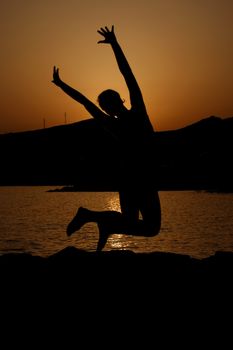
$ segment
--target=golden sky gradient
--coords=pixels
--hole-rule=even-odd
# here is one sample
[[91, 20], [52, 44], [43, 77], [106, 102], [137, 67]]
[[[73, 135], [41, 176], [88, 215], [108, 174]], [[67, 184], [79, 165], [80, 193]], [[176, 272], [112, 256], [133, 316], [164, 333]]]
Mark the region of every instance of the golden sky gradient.
[[1, 50], [0, 60], [1, 74], [0, 97], [0, 132], [22, 131], [42, 128], [44, 118], [47, 127], [65, 123], [65, 114], [69, 123], [78, 121], [90, 117], [83, 107], [74, 101], [51, 83], [53, 66], [58, 66], [63, 80], [95, 102], [99, 93], [104, 89], [111, 88], [118, 90], [128, 105], [129, 97], [123, 78], [118, 68], [110, 46], [97, 44], [101, 38], [97, 31], [101, 26], [114, 24], [116, 34], [142, 90], [150, 118], [156, 130], [169, 130], [179, 128], [211, 115], [223, 117], [233, 116], [233, 0], [117, 0], [39, 0], [1, 0], [0, 8]]

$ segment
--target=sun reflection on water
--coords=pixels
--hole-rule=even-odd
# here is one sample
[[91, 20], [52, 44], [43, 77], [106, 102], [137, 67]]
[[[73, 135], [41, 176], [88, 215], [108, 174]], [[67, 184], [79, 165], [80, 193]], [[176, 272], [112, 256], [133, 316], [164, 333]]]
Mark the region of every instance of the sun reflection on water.
[[129, 248], [130, 244], [125, 238], [126, 237], [122, 234], [114, 234], [109, 237], [108, 243], [112, 249], [116, 249], [125, 250]]
[[[98, 211], [109, 210], [115, 210], [120, 211], [118, 192], [58, 192], [48, 193], [51, 187], [27, 186], [11, 187], [1, 187], [0, 192], [0, 254], [15, 251], [26, 252], [34, 255], [49, 256], [69, 245], [88, 251], [95, 251], [99, 235], [98, 228], [95, 223], [88, 223], [81, 228], [78, 233], [67, 239], [66, 230], [67, 224], [77, 211], [77, 207], [82, 206]], [[213, 193], [190, 191], [164, 191], [160, 193], [162, 212], [162, 223], [161, 232], [156, 237], [139, 237], [122, 234], [114, 234], [109, 237], [105, 250], [130, 250], [134, 252], [171, 252], [185, 254], [198, 258], [208, 257], [218, 251], [233, 251], [233, 225], [232, 194]]]
[[112, 196], [109, 196], [108, 203], [108, 209], [110, 210], [117, 211], [121, 211], [120, 208], [119, 198], [117, 193]]
[[[128, 236], [126, 236], [122, 234], [114, 234], [110, 236], [108, 240], [108, 245], [110, 249], [116, 249], [125, 250], [129, 248], [131, 240], [133, 240]], [[119, 211], [121, 211], [120, 208], [119, 198], [117, 193], [113, 194], [115, 195], [109, 196], [108, 205], [108, 210]]]

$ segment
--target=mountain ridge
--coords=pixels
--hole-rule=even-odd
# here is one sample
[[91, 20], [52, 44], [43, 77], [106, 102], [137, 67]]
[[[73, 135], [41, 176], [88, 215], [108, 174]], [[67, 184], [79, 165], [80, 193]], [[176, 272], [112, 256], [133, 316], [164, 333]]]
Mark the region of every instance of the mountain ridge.
[[[95, 119], [88, 119], [75, 123], [50, 127], [50, 128], [4, 134], [0, 134], [1, 164], [0, 185], [73, 185], [85, 190], [98, 189], [102, 190], [115, 189], [119, 188], [119, 172], [118, 161], [120, 156], [116, 146], [110, 135], [100, 125]], [[153, 151], [154, 157], [153, 167], [156, 173], [155, 186], [159, 189], [195, 189], [232, 188], [232, 172], [231, 168], [233, 143], [233, 117], [223, 119], [219, 117], [211, 116], [179, 129], [166, 131], [155, 131]]]

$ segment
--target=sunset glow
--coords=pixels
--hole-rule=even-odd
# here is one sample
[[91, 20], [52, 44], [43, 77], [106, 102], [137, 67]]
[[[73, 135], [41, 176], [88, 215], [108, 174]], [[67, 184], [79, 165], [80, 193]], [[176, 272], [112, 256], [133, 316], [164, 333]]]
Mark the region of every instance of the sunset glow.
[[38, 129], [62, 124], [76, 122], [90, 117], [84, 108], [65, 94], [51, 83], [53, 66], [60, 67], [60, 78], [95, 102], [100, 91], [109, 88], [117, 89], [129, 107], [128, 92], [109, 45], [98, 45], [99, 35], [96, 31], [102, 26], [114, 24], [117, 37], [142, 90], [148, 113], [155, 129], [160, 131], [179, 128], [211, 115], [229, 117], [233, 115], [233, 2], [228, 0], [199, 0], [195, 1], [173, 0], [124, 0], [113, 1], [99, 0], [43, 0], [38, 2], [26, 0], [2, 0], [0, 7], [1, 44], [0, 133]]

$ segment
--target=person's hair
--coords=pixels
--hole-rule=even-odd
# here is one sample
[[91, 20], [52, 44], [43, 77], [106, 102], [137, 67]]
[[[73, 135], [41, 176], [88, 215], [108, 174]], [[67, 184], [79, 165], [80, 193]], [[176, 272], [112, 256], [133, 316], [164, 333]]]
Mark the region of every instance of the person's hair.
[[123, 104], [124, 102], [124, 100], [122, 100], [120, 95], [117, 91], [110, 89], [106, 89], [108, 90], [105, 90], [101, 93], [99, 95], [97, 100], [99, 104], [102, 109], [105, 109], [106, 105], [109, 106], [119, 106]]

